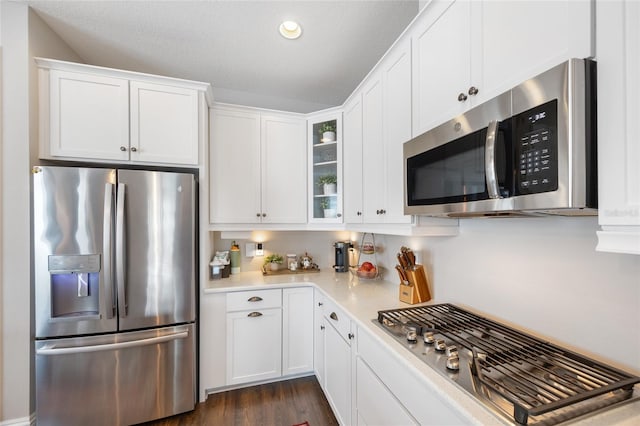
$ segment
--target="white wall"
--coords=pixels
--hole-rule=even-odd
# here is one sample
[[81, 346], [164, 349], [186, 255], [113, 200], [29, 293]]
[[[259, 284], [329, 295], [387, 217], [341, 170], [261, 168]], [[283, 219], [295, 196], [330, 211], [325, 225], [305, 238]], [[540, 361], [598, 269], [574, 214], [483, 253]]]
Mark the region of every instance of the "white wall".
[[37, 82], [33, 55], [53, 57], [57, 59], [78, 60], [78, 56], [73, 52], [24, 4], [2, 1], [1, 6], [3, 57], [2, 82], [3, 91], [1, 175], [0, 179], [2, 200], [1, 225], [0, 229], [2, 261], [0, 280], [2, 291], [2, 401], [0, 408], [0, 421], [27, 422], [35, 407], [35, 396], [33, 384], [33, 359], [32, 348], [33, 312], [31, 303], [30, 240], [30, 168], [37, 159]]

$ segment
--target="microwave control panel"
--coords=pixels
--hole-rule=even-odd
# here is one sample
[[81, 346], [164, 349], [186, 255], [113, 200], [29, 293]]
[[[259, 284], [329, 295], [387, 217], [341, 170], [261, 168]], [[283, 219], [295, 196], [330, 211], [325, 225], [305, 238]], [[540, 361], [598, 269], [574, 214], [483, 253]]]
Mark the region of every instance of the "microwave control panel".
[[557, 119], [557, 99], [523, 112], [513, 117], [516, 167], [516, 193], [521, 194], [530, 194], [554, 191], [558, 189]]

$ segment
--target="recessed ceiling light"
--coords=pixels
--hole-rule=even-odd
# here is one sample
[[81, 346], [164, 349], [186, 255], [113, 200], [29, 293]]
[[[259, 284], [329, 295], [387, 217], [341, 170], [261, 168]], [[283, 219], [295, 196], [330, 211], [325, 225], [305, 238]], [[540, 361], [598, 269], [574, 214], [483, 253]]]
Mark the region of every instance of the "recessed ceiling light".
[[294, 21], [285, 21], [279, 26], [279, 31], [282, 36], [288, 39], [295, 39], [299, 38], [302, 32], [300, 25]]

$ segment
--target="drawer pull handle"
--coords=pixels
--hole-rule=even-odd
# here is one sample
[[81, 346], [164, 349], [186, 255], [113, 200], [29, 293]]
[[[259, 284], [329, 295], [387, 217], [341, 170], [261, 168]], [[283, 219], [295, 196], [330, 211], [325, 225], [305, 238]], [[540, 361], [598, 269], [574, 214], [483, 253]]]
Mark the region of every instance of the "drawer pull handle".
[[252, 312], [248, 314], [248, 317], [259, 317], [263, 315], [262, 313], [258, 312]]
[[336, 313], [334, 312], [333, 311], [330, 315], [330, 318], [333, 320], [338, 321], [338, 318]]
[[248, 302], [258, 302], [263, 300], [262, 298], [257, 296], [254, 296], [250, 298], [249, 297]]

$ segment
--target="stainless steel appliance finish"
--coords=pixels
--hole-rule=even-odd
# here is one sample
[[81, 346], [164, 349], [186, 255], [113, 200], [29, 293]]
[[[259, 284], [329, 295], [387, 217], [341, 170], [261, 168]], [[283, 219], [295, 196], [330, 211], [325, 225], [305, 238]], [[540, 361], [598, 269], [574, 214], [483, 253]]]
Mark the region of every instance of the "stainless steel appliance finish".
[[[129, 424], [133, 418], [139, 423], [193, 409], [195, 401], [195, 182], [192, 174], [151, 171], [42, 166], [33, 168], [33, 229], [36, 308], [36, 406], [38, 424]], [[95, 413], [95, 406], [117, 404], [109, 417]], [[177, 326], [182, 327], [177, 335], [170, 330]]]
[[442, 304], [383, 311], [379, 311], [376, 322], [416, 356], [445, 376], [449, 378], [504, 419], [516, 424], [556, 424], [595, 412], [626, 400], [640, 398], [634, 392], [634, 385], [640, 382], [640, 378], [480, 316], [450, 304]]
[[51, 340], [36, 341], [37, 425], [131, 425], [191, 410], [194, 406], [195, 365], [192, 361], [195, 356], [195, 324], [186, 325], [133, 332]]
[[595, 92], [595, 62], [586, 60], [572, 59], [535, 77], [404, 144], [404, 173], [405, 214], [456, 217], [517, 215], [597, 215], [597, 177], [595, 131], [596, 121]]

